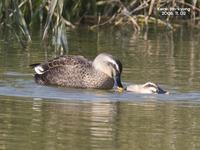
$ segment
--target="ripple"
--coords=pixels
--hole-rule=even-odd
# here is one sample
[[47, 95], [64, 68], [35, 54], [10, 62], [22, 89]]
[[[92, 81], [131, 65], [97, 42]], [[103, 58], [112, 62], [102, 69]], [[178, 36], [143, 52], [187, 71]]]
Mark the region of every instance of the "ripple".
[[[7, 75], [5, 79], [6, 80], [0, 80], [0, 95], [5, 96], [27, 97], [30, 97], [36, 99], [56, 99], [65, 100], [98, 101], [143, 101], [150, 100], [171, 101], [200, 101], [200, 93], [194, 91], [185, 93], [183, 93], [173, 90], [169, 90], [171, 94], [167, 95], [157, 95], [139, 94], [128, 92], [119, 93], [113, 90], [106, 90], [86, 89], [64, 88], [60, 87], [50, 86], [42, 86], [37, 84], [31, 79], [30, 79], [30, 74], [24, 74], [13, 72], [8, 72], [3, 75]], [[28, 76], [29, 78], [23, 78]], [[126, 84], [128, 83], [123, 83]]]

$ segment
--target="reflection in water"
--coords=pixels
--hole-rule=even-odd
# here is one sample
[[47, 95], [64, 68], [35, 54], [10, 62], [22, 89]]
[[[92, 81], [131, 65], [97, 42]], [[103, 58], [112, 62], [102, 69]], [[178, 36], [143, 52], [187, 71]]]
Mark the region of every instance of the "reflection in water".
[[168, 102], [161, 103], [149, 100], [150, 101], [136, 102], [96, 102], [61, 102], [50, 100], [30, 100], [18, 99], [12, 100], [12, 98], [7, 97], [0, 100], [0, 131], [1, 135], [0, 140], [1, 149], [25, 149], [29, 148], [34, 149], [53, 149], [112, 149], [150, 149], [155, 150], [166, 149], [199, 149], [200, 145], [198, 141], [200, 140], [200, 130], [199, 126], [200, 122], [199, 116], [200, 110], [200, 104], [195, 102], [194, 103], [182, 102]]
[[116, 130], [112, 127], [115, 125], [113, 125], [116, 113], [116, 108], [115, 104], [111, 103], [110, 104], [108, 100], [108, 103], [95, 102], [91, 104], [91, 125], [90, 129], [91, 135], [91, 139], [90, 137], [91, 143], [93, 148], [98, 148], [100, 143], [104, 143], [103, 144], [102, 146], [112, 149], [112, 143], [114, 143], [114, 131], [112, 130]]
[[[125, 68], [123, 74], [124, 79], [130, 82], [130, 81], [141, 84], [147, 82], [145, 81], [150, 81], [171, 86], [180, 88], [180, 90], [190, 90], [192, 89], [199, 90], [199, 85], [197, 81], [199, 78], [199, 60], [200, 52], [198, 48], [199, 46], [199, 33], [195, 34], [191, 32], [181, 30], [180, 32], [166, 32], [165, 34], [158, 32], [157, 33], [155, 38], [154, 33], [148, 33], [148, 38], [145, 40], [140, 37], [134, 38], [136, 37], [130, 38], [130, 41], [126, 56], [123, 60], [123, 64], [125, 64]], [[188, 34], [191, 36], [183, 36]], [[196, 41], [194, 37], [197, 37]]]

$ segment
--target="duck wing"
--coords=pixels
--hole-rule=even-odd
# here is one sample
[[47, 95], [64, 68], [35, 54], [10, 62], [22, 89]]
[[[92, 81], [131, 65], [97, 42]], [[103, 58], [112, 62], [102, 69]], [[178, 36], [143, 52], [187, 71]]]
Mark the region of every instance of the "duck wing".
[[92, 63], [82, 56], [62, 56], [58, 57], [40, 64], [35, 64], [29, 65], [33, 67], [36, 73], [35, 76], [35, 81], [40, 84], [47, 84], [63, 86], [68, 87], [80, 87], [84, 88], [83, 81], [82, 81], [85, 75], [92, 67]]

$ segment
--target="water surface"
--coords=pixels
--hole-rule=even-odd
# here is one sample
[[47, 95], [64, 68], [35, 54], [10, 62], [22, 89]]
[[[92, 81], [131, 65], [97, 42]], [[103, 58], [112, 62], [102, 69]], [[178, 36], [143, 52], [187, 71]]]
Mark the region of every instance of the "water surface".
[[68, 54], [73, 54], [82, 55], [92, 60], [98, 54], [102, 52], [106, 52], [116, 56], [121, 60], [124, 67], [123, 69], [122, 80], [124, 85], [135, 84], [142, 84], [148, 81], [156, 82], [171, 93], [168, 95], [157, 95], [137, 94], [129, 92], [119, 93], [114, 90], [93, 90], [66, 88], [36, 85], [33, 80], [33, 72], [28, 64], [40, 62], [59, 55], [50, 45], [43, 45], [39, 42], [41, 38], [37, 32], [33, 32], [33, 43], [25, 49], [10, 35], [1, 35], [0, 40], [0, 149], [53, 149], [83, 149], [87, 150], [92, 149], [150, 149], [154, 150], [167, 149], [200, 149], [200, 131], [200, 83], [200, 32], [193, 32], [193, 30], [179, 29], [174, 32], [164, 31], [160, 31], [156, 29], [136, 35], [127, 29], [120, 30], [110, 29], [101, 29], [97, 31], [90, 31], [84, 28], [67, 32], [68, 42]]

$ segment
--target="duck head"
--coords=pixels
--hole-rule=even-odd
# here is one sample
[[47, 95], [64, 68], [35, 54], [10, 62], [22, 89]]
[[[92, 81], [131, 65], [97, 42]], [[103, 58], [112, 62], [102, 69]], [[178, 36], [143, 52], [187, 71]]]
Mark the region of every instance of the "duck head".
[[102, 72], [106, 74], [110, 77], [114, 79], [116, 86], [117, 84], [117, 89], [122, 92], [123, 88], [121, 81], [122, 65], [120, 61], [112, 56], [112, 55], [106, 53], [102, 53], [100, 54], [94, 59], [93, 63], [93, 67], [97, 70]]
[[127, 86], [126, 90], [132, 92], [138, 93], [149, 94], [168, 94], [170, 93], [164, 90], [158, 85], [157, 84], [150, 82], [148, 82], [142, 85], [131, 85]]

